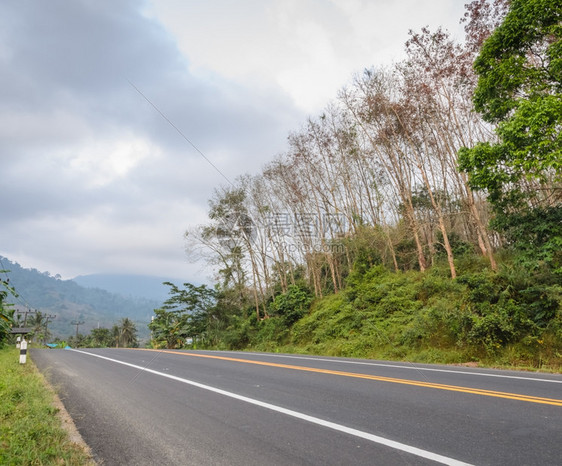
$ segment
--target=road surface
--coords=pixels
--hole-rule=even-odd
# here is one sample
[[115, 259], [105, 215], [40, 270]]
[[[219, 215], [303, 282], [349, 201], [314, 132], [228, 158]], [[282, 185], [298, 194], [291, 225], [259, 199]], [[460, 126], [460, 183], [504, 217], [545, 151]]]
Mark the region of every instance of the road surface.
[[77, 350], [32, 350], [31, 357], [55, 387], [82, 435], [99, 461], [106, 465], [405, 465], [430, 464], [527, 465], [562, 465], [562, 375], [304, 356], [254, 353], [127, 349], [81, 349]]

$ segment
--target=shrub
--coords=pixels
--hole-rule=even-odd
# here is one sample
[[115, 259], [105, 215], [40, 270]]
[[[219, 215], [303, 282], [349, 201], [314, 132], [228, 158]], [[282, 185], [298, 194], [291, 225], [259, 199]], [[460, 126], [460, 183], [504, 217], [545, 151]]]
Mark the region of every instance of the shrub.
[[285, 324], [289, 326], [304, 316], [309, 311], [312, 300], [312, 297], [309, 291], [305, 288], [294, 285], [290, 285], [287, 292], [276, 296], [272, 303], [270, 304], [270, 308], [272, 315], [281, 316]]

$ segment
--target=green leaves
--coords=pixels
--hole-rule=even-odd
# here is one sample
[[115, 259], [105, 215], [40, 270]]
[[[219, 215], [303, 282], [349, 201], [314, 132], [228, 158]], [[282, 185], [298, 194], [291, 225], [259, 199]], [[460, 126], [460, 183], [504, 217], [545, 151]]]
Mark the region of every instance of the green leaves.
[[[529, 258], [534, 257], [556, 269], [561, 268], [555, 250], [562, 241], [562, 226], [559, 216], [562, 175], [562, 3], [549, 0], [513, 0], [505, 19], [484, 44], [474, 66], [479, 78], [474, 97], [475, 108], [482, 113], [485, 120], [497, 124], [496, 131], [498, 138], [496, 143], [480, 143], [469, 149], [464, 147], [459, 153], [459, 169], [469, 174], [471, 188], [487, 191], [495, 213], [494, 225], [505, 235], [509, 243]], [[524, 232], [520, 226], [527, 225]]]
[[128, 318], [124, 318], [120, 320], [119, 331], [119, 338], [120, 346], [125, 347], [134, 347], [138, 346], [137, 337], [137, 332], [135, 324]]
[[164, 345], [168, 348], [176, 348], [184, 345], [187, 338], [207, 333], [216, 305], [216, 292], [205, 285], [196, 286], [185, 282], [182, 289], [170, 282], [163, 283], [170, 287], [170, 296], [165, 302], [162, 308], [155, 310], [155, 318], [148, 326], [152, 333], [153, 344], [160, 346]]
[[462, 148], [459, 152], [458, 164], [461, 170], [469, 172], [470, 176], [470, 186], [474, 189], [485, 189], [491, 194], [501, 190], [502, 186], [510, 181], [510, 174], [502, 169], [502, 163], [507, 159], [508, 155], [502, 146], [496, 145], [494, 146], [487, 142], [483, 143], [478, 143], [474, 148], [470, 149]]
[[[522, 100], [518, 105], [518, 111], [509, 119], [501, 123], [496, 130], [502, 142], [497, 144], [480, 143], [471, 149], [464, 148], [459, 151], [459, 169], [469, 173], [471, 186], [476, 189], [486, 189], [492, 196], [492, 201], [501, 198], [503, 192], [516, 189], [516, 183], [530, 178], [545, 184], [562, 181], [562, 136], [560, 132], [560, 126], [562, 118], [562, 96], [555, 95], [529, 100]], [[533, 196], [534, 192], [528, 192], [528, 197]]]
[[556, 181], [560, 181], [562, 174], [562, 136], [559, 131], [562, 118], [562, 95], [550, 95], [519, 101], [517, 112], [509, 119], [499, 125], [497, 132], [503, 141], [502, 145], [506, 154], [508, 154], [508, 163], [511, 163], [514, 169], [528, 177], [537, 179], [544, 183], [548, 181], [548, 176], [553, 176]]
[[547, 95], [560, 91], [560, 23], [562, 19], [562, 6], [550, 0], [513, 0], [509, 11], [503, 22], [484, 44], [474, 65], [475, 69], [479, 76], [479, 80], [474, 99], [476, 109], [481, 112], [486, 120], [492, 122], [501, 121], [508, 117], [510, 112], [518, 107], [518, 99], [522, 96], [529, 98], [538, 94]]
[[495, 220], [497, 227], [505, 233], [509, 245], [518, 252], [520, 261], [530, 270], [538, 270], [546, 266], [556, 274], [562, 277], [562, 206], [536, 208], [530, 211], [521, 213], [514, 213], [508, 216], [497, 216]]
[[[13, 319], [14, 311], [11, 304], [7, 304], [3, 301], [10, 295], [17, 296], [17, 294], [13, 288], [9, 285], [8, 281], [0, 280], [0, 346], [2, 342], [7, 336], [14, 321]], [[0, 269], [0, 273], [5, 273], [6, 271]]]
[[305, 315], [309, 311], [312, 300], [312, 296], [308, 290], [295, 285], [290, 285], [286, 293], [277, 295], [270, 306], [273, 314], [276, 314], [282, 316], [286, 324], [290, 326]]

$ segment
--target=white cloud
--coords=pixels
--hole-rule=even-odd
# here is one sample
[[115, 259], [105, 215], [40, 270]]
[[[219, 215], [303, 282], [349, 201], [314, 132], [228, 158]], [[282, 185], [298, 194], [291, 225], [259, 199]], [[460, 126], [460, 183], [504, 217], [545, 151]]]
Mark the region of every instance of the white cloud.
[[83, 179], [86, 186], [91, 187], [101, 187], [124, 177], [145, 158], [159, 154], [160, 150], [145, 139], [125, 135], [119, 140], [90, 140], [82, 141], [78, 147], [71, 147], [66, 149], [64, 154], [60, 156], [62, 166], [73, 174]]
[[287, 134], [303, 125], [307, 113], [319, 113], [354, 73], [372, 65], [390, 62], [400, 56], [409, 28], [443, 25], [456, 30], [464, 2], [447, 0], [217, 0], [153, 0], [142, 5], [135, 1], [99, 2], [73, 2], [54, 0], [47, 2], [0, 2], [0, 160], [2, 164], [0, 254], [24, 265], [68, 277], [93, 273], [146, 273], [201, 281], [200, 264], [189, 264], [184, 249], [183, 233], [187, 228], [204, 222], [212, 191], [225, 181], [126, 80], [130, 80], [185, 134], [226, 177], [232, 180], [246, 172], [254, 173], [285, 148]]
[[234, 9], [228, 0], [205, 2], [170, 0], [153, 0], [151, 14], [160, 20], [174, 36], [180, 49], [189, 60], [191, 69], [203, 76], [210, 71], [229, 79], [259, 88], [275, 86], [289, 95], [298, 107], [309, 113], [319, 112], [351, 78], [352, 74], [370, 66], [388, 64], [401, 58], [409, 29], [417, 30], [426, 25], [435, 28], [442, 24], [458, 35], [461, 29], [458, 23], [463, 11], [463, 3], [446, 0], [267, 0], [260, 1], [238, 0]]

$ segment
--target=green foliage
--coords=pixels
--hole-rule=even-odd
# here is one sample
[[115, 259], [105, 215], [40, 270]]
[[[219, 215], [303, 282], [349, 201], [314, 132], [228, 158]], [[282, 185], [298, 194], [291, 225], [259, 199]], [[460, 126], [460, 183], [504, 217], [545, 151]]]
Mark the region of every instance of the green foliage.
[[154, 309], [154, 318], [148, 326], [151, 331], [151, 340], [153, 347], [161, 347], [162, 345], [169, 349], [181, 347], [185, 342], [189, 331], [187, 323], [188, 318], [187, 313], [183, 315], [163, 309]]
[[460, 362], [478, 360], [502, 361], [506, 354], [517, 348], [517, 364], [549, 364], [555, 368], [562, 348], [562, 287], [543, 276], [530, 276], [527, 271], [510, 262], [498, 274], [486, 269], [464, 273], [455, 281], [450, 280], [446, 268], [434, 268], [426, 272], [392, 273], [380, 266], [373, 268], [362, 275], [355, 274], [349, 277], [345, 292], [316, 301], [311, 313], [296, 322], [291, 331], [292, 344], [312, 352], [344, 356], [415, 359], [430, 362]]
[[516, 111], [522, 102], [521, 95], [529, 99], [536, 97], [540, 98], [560, 92], [561, 72], [562, 64], [561, 53], [562, 4], [549, 0], [512, 0], [509, 10], [503, 22], [484, 43], [474, 66], [479, 76], [479, 80], [474, 99], [476, 108], [489, 121], [501, 121]]
[[475, 108], [490, 122], [497, 123], [498, 143], [481, 142], [471, 149], [463, 148], [459, 153], [459, 168], [468, 173], [473, 188], [488, 191], [496, 216], [494, 226], [507, 236], [509, 243], [524, 253], [524, 259], [533, 269], [540, 262], [560, 272], [561, 264], [559, 251], [562, 241], [560, 186], [562, 179], [562, 53], [562, 4], [548, 0], [513, 0], [505, 19], [484, 44], [474, 66], [479, 78], [474, 97]]
[[386, 348], [393, 345], [393, 341], [400, 339], [401, 327], [409, 323], [422, 304], [418, 297], [420, 291], [419, 284], [415, 278], [419, 275], [414, 272], [406, 273], [392, 273], [381, 266], [376, 266], [360, 277], [356, 275], [350, 277], [346, 290], [338, 295], [325, 298], [315, 305], [312, 313], [299, 321], [293, 328], [294, 343], [326, 344], [344, 340], [348, 343], [340, 347], [338, 355], [359, 355], [377, 348]]
[[459, 276], [457, 283], [466, 287], [457, 299], [455, 312], [443, 316], [451, 337], [459, 347], [469, 348], [474, 355], [487, 355], [495, 353], [509, 344], [539, 338], [549, 332], [547, 328], [560, 308], [559, 287], [541, 283], [529, 277], [524, 270], [509, 269], [498, 274], [486, 271]]
[[135, 324], [128, 318], [122, 318], [119, 325], [119, 330], [118, 343], [120, 347], [138, 347], [137, 334], [137, 330]]
[[[11, 327], [14, 323], [14, 310], [11, 304], [6, 302], [6, 298], [11, 295], [17, 298], [17, 294], [14, 288], [9, 285], [8, 281], [0, 280], [0, 348], [9, 334]], [[0, 273], [5, 273], [6, 271], [0, 269]]]
[[258, 322], [254, 313], [245, 318], [237, 315], [231, 316], [228, 320], [228, 325], [214, 331], [212, 339], [207, 339], [206, 343], [218, 349], [227, 349], [242, 350], [246, 348], [251, 347], [257, 333], [257, 328]]
[[182, 289], [169, 282], [164, 282], [170, 289], [170, 296], [165, 302], [162, 308], [154, 310], [155, 316], [148, 326], [152, 334], [151, 340], [154, 347], [178, 348], [184, 345], [189, 337], [194, 338], [200, 337], [204, 340], [211, 338], [211, 334], [217, 329], [212, 327], [213, 321], [218, 320], [216, 313], [217, 309], [216, 304], [217, 294], [215, 290], [209, 288], [205, 285], [197, 286], [185, 282]]
[[50, 339], [51, 333], [47, 325], [51, 322], [50, 319], [46, 313], [40, 311], [36, 311], [29, 315], [27, 319], [27, 326], [32, 329], [28, 337], [34, 342], [41, 342], [43, 343]]
[[91, 329], [88, 347], [99, 348], [115, 346], [114, 338], [110, 329], [102, 327], [98, 328]]
[[[474, 249], [475, 249], [473, 245], [461, 239], [459, 234], [453, 231], [448, 234], [448, 239], [454, 255], [456, 258], [460, 258], [464, 256], [474, 255]], [[436, 232], [437, 239], [437, 243], [435, 246], [436, 251], [439, 258], [446, 258], [446, 253], [445, 249], [443, 245], [443, 236], [441, 231]]]
[[[342, 291], [313, 301], [305, 286], [291, 286], [286, 293], [276, 295], [268, 304], [270, 317], [258, 320], [252, 310], [233, 312], [221, 299], [222, 292], [216, 294], [214, 306], [206, 307], [206, 327], [197, 344], [219, 349], [304, 352], [352, 357], [403, 359], [428, 362], [455, 363], [474, 361], [556, 368], [560, 366], [562, 347], [562, 289], [556, 276], [546, 270], [532, 275], [511, 258], [504, 258], [499, 272], [488, 270], [486, 259], [472, 256], [467, 252], [457, 280], [450, 280], [448, 266], [436, 266], [426, 271], [392, 272], [381, 264], [370, 268], [359, 267], [350, 274]], [[175, 347], [184, 346], [191, 313], [173, 310], [156, 310], [157, 317], [151, 326], [154, 332], [153, 345]], [[175, 301], [180, 310], [191, 299]], [[178, 289], [172, 288], [176, 297]]]
[[270, 306], [271, 314], [280, 316], [285, 324], [285, 325], [289, 326], [305, 315], [308, 311], [312, 301], [312, 297], [308, 289], [304, 287], [300, 287], [296, 285], [290, 285], [287, 292], [276, 296]]
[[498, 216], [493, 223], [497, 228], [504, 232], [508, 242], [507, 246], [513, 248], [518, 255], [518, 261], [530, 270], [537, 270], [544, 266], [551, 268], [555, 273], [562, 277], [562, 206], [538, 207], [523, 214], [515, 213], [508, 216]]
[[[76, 348], [81, 347], [95, 348], [118, 347], [131, 348], [138, 347], [137, 329], [135, 323], [131, 320], [127, 318], [123, 318], [110, 329], [102, 327], [92, 329], [89, 335], [85, 335], [80, 333], [70, 336], [68, 340], [69, 345]], [[66, 346], [67, 342], [56, 339], [55, 342], [59, 342], [58, 346], [62, 348]]]
[[251, 340], [252, 346], [262, 351], [274, 351], [281, 345], [287, 343], [290, 328], [282, 317], [270, 317], [272, 318], [265, 319], [257, 323], [255, 336]]
[[375, 265], [381, 264], [387, 248], [386, 242], [383, 233], [380, 228], [364, 225], [360, 225], [356, 227], [354, 237], [343, 238], [340, 243], [351, 256], [354, 272], [363, 272], [369, 269]]
[[395, 246], [395, 251], [398, 264], [400, 270], [414, 270], [419, 269], [419, 263], [417, 257], [417, 251], [415, 241], [409, 237], [405, 237], [398, 242]]
[[[91, 346], [88, 338], [87, 335], [81, 334], [83, 333], [79, 333], [73, 335], [68, 338], [68, 344], [73, 348], [83, 348]], [[116, 346], [115, 342], [114, 344], [113, 342], [112, 346]]]

